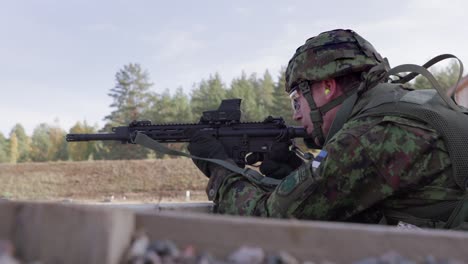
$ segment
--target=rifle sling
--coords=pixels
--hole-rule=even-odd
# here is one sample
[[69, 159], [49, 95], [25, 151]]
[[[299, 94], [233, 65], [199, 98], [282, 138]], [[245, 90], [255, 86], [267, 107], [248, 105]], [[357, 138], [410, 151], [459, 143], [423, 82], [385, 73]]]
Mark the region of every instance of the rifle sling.
[[245, 168], [241, 168], [227, 161], [218, 159], [204, 158], [191, 155], [187, 153], [168, 148], [157, 141], [144, 134], [140, 132], [136, 132], [134, 143], [138, 144], [161, 153], [170, 155], [188, 157], [188, 158], [202, 160], [214, 163], [223, 167], [229, 170], [242, 175], [253, 182], [260, 185], [268, 187], [274, 187], [279, 184], [281, 180], [263, 176], [263, 175], [256, 171], [247, 167]]

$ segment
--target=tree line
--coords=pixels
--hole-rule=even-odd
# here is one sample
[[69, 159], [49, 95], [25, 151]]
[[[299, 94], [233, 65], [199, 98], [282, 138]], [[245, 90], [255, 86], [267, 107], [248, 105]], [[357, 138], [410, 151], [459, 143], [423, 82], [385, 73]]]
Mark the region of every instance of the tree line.
[[231, 98], [241, 98], [242, 121], [261, 121], [269, 115], [276, 116], [282, 116], [288, 123], [292, 122], [290, 102], [284, 90], [284, 69], [280, 71], [276, 81], [267, 70], [259, 77], [256, 73], [248, 74], [243, 72], [237, 77], [233, 79], [229, 86], [223, 82], [220, 75], [216, 73], [194, 85], [190, 95], [186, 94], [180, 86], [174, 91], [167, 90], [158, 94], [151, 89], [154, 85], [149, 78], [149, 73], [138, 64], [131, 63], [126, 65], [115, 74], [115, 86], [109, 90], [108, 95], [112, 98], [111, 111], [104, 119], [105, 123], [103, 127], [92, 126], [85, 121], [78, 121], [67, 132], [56, 124], [39, 124], [33, 131], [31, 136], [27, 135], [23, 126], [19, 123], [14, 126], [7, 137], [0, 133], [0, 162], [6, 163], [29, 162], [98, 160], [103, 159], [144, 159], [150, 157], [160, 158], [164, 156], [142, 147], [130, 144], [122, 144], [118, 142], [78, 142], [67, 143], [64, 136], [68, 133], [86, 133], [111, 132], [111, 127], [127, 125], [134, 120], [150, 120], [154, 123], [193, 123], [198, 121], [204, 111], [217, 109], [222, 99]]
[[[290, 101], [284, 90], [285, 80], [285, 71], [284, 66], [280, 71], [275, 81], [267, 69], [260, 77], [256, 73], [248, 74], [243, 72], [228, 85], [223, 82], [221, 76], [216, 73], [196, 84], [189, 95], [185, 93], [181, 87], [172, 92], [168, 90], [158, 94], [150, 89], [154, 86], [149, 77], [149, 73], [136, 63], [125, 64], [115, 75], [115, 86], [109, 90], [108, 95], [112, 98], [111, 111], [104, 119], [106, 124], [100, 128], [89, 124], [85, 121], [79, 121], [67, 131], [56, 124], [39, 124], [34, 130], [31, 136], [27, 135], [23, 126], [19, 123], [14, 126], [7, 137], [0, 132], [0, 163], [64, 161], [100, 160], [161, 158], [165, 156], [136, 145], [97, 141], [91, 142], [67, 143], [64, 136], [68, 133], [84, 133], [111, 132], [111, 127], [128, 125], [132, 120], [150, 120], [154, 123], [192, 123], [198, 121], [203, 111], [217, 109], [222, 99], [231, 98], [241, 98], [242, 121], [261, 121], [269, 115], [285, 118], [286, 123], [293, 123]], [[452, 63], [446, 68], [432, 72], [444, 87], [449, 87], [455, 83], [458, 76], [458, 64]], [[418, 77], [411, 85], [417, 89], [430, 87], [429, 83], [423, 77]], [[183, 148], [183, 145], [177, 144], [173, 148]]]

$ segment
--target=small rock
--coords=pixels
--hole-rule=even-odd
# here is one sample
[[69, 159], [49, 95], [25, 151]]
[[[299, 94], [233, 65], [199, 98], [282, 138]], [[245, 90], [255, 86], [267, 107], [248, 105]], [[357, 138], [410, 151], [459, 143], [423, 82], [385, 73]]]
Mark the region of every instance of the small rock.
[[400, 221], [399, 221], [396, 227], [396, 229], [403, 230], [414, 230], [423, 231], [425, 230], [417, 226], [407, 223]]
[[288, 264], [298, 264], [299, 262], [298, 260], [287, 252], [285, 251], [280, 251], [279, 256], [281, 263]]
[[250, 247], [245, 247], [245, 246], [240, 248], [227, 257], [229, 262], [243, 264], [243, 263], [258, 264], [262, 264], [265, 259], [265, 253], [262, 248]]
[[208, 253], [202, 253], [202, 254], [195, 258], [195, 262], [193, 263], [200, 264], [222, 264], [225, 262], [218, 261], [211, 255]]
[[143, 256], [138, 256], [127, 260], [126, 264], [145, 264], [145, 260]]
[[183, 250], [182, 255], [185, 257], [195, 257], [196, 255], [196, 251], [194, 246], [190, 245], [188, 246]]
[[155, 252], [160, 256], [165, 257], [163, 256], [177, 257], [180, 255], [180, 251], [174, 242], [167, 240], [158, 240], [154, 241], [149, 245], [148, 250], [154, 251]]
[[299, 264], [299, 261], [291, 255], [285, 251], [280, 251], [279, 253], [275, 255], [271, 255], [267, 256], [266, 260], [266, 264]]
[[[136, 261], [137, 258], [143, 258], [145, 255], [147, 251], [149, 244], [149, 239], [146, 235], [146, 234], [142, 232], [138, 232], [135, 236], [128, 252], [127, 256], [127, 260], [130, 261]], [[134, 263], [138, 263], [136, 262], [131, 262]]]
[[354, 264], [416, 264], [417, 262], [408, 259], [395, 252], [391, 251], [384, 254], [379, 257], [371, 257], [367, 258], [354, 262]]
[[465, 262], [457, 260], [445, 259], [438, 259], [431, 255], [425, 257], [423, 264], [460, 264], [465, 263]]
[[425, 258], [423, 263], [426, 264], [438, 264], [438, 263], [437, 259], [433, 256], [428, 256]]
[[384, 254], [380, 257], [380, 259], [379, 263], [386, 264], [417, 264], [416, 262], [408, 259], [402, 256], [396, 252], [391, 251]]
[[353, 262], [353, 264], [378, 264], [380, 263], [378, 259], [379, 258], [372, 257], [368, 257], [370, 258], [366, 258]]
[[144, 264], [161, 264], [163, 263], [160, 257], [155, 253], [157, 252], [151, 251], [147, 251], [144, 258], [145, 260]]
[[162, 258], [161, 256], [162, 262], [164, 264], [180, 264], [183, 262], [180, 262], [180, 258], [177, 257], [177, 258], [169, 256], [163, 256]]

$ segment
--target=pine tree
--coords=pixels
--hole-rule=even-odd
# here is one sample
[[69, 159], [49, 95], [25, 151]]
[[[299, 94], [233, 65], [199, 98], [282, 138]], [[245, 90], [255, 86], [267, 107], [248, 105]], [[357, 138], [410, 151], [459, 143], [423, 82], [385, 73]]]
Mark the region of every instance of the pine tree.
[[271, 75], [267, 69], [264, 73], [263, 77], [260, 81], [258, 92], [259, 105], [263, 108], [262, 111], [264, 111], [268, 112], [271, 108], [273, 105], [273, 99], [274, 99], [273, 95], [275, 88], [275, 84]]
[[19, 152], [18, 141], [17, 137], [15, 133], [11, 133], [10, 136], [10, 152], [9, 150], [10, 163], [16, 164], [18, 160], [19, 156]]
[[42, 123], [34, 129], [33, 134], [31, 140], [31, 151], [30, 156], [32, 161], [39, 162], [51, 161], [66, 160], [68, 159], [67, 146], [65, 139], [65, 131], [56, 125], [52, 126], [45, 123]]
[[[191, 108], [189, 102], [188, 96], [184, 94], [182, 88], [178, 88], [172, 97], [169, 90], [165, 90], [164, 93], [154, 96], [151, 107], [150, 108], [149, 119], [156, 123], [161, 124], [190, 123], [194, 122]], [[168, 147], [172, 149], [181, 150], [184, 148], [184, 144], [172, 143], [164, 144]], [[156, 158], [163, 158], [167, 156], [160, 153], [155, 153]]]
[[212, 110], [216, 110], [220, 104], [222, 100], [226, 98], [226, 91], [225, 86], [222, 81], [218, 73], [214, 74], [216, 75], [210, 77], [207, 81], [202, 80], [198, 87], [192, 91], [191, 100], [190, 104], [192, 108], [192, 112], [195, 119], [199, 120], [201, 116], [203, 111]]
[[31, 139], [27, 135], [22, 125], [18, 123], [12, 129], [10, 133], [10, 139], [14, 133], [15, 134], [18, 142], [18, 156], [19, 154], [17, 161], [20, 162], [25, 162], [30, 161], [30, 157], [29, 157], [31, 149], [30, 145], [31, 143]]
[[66, 132], [61, 128], [58, 125], [48, 126], [48, 133], [49, 139], [51, 143], [50, 147], [48, 151], [48, 159], [49, 161], [68, 160], [68, 145], [65, 139]]
[[242, 72], [241, 77], [236, 78], [232, 81], [230, 90], [228, 90], [228, 98], [238, 98], [242, 99], [241, 107], [242, 115], [242, 121], [260, 121], [263, 117], [259, 110], [258, 103], [258, 93], [255, 87], [258, 87], [258, 83], [255, 74], [251, 75], [248, 80], [245, 72]]
[[30, 156], [32, 161], [37, 162], [43, 162], [48, 161], [49, 157], [48, 155], [52, 145], [52, 143], [48, 134], [49, 132], [49, 127], [46, 123], [42, 123], [36, 127], [33, 132], [31, 140], [31, 151]]
[[276, 85], [274, 89], [273, 96], [273, 104], [270, 110], [271, 115], [277, 117], [283, 117], [287, 124], [291, 125], [296, 122], [292, 119], [293, 111], [292, 113], [291, 103], [285, 90], [285, 68], [283, 67], [280, 72], [280, 76]]
[[7, 140], [4, 135], [0, 132], [0, 163], [4, 163], [9, 161], [7, 149], [8, 148], [8, 144]]
[[253, 91], [255, 94], [256, 108], [255, 113], [256, 112], [255, 116], [259, 121], [265, 118], [269, 115], [271, 115], [270, 110], [273, 104], [273, 95], [275, 84], [270, 74], [267, 69], [263, 74], [263, 78], [257, 79], [255, 74], [252, 74], [248, 80], [252, 83]]
[[170, 90], [165, 90], [162, 94], [158, 94], [153, 97], [152, 103], [149, 110], [149, 114], [144, 115], [150, 117], [149, 119], [154, 123], [177, 123], [178, 121], [174, 119], [177, 111], [176, 107], [169, 91]]
[[131, 121], [139, 119], [141, 114], [146, 111], [149, 105], [149, 95], [152, 93], [148, 90], [153, 84], [149, 82], [149, 76], [147, 72], [142, 70], [140, 65], [130, 63], [118, 72], [116, 74], [116, 86], [107, 94], [113, 98], [113, 103], [109, 106], [114, 109], [110, 115], [105, 117], [112, 125], [128, 125]]
[[[95, 151], [97, 142], [95, 141], [90, 141], [86, 142], [72, 142], [68, 143], [68, 154], [71, 159], [75, 161], [81, 161], [91, 159], [94, 151]], [[70, 133], [75, 133], [79, 134], [84, 133], [94, 133], [97, 131], [93, 127], [88, 125], [86, 121], [82, 122], [77, 122], [74, 126], [70, 128]]]
[[175, 109], [175, 113], [174, 120], [180, 123], [192, 122], [195, 121], [193, 115], [192, 110], [190, 104], [190, 100], [188, 96], [183, 92], [182, 88], [178, 88], [173, 98], [172, 98]]
[[[149, 76], [147, 72], [143, 70], [139, 64], [130, 64], [124, 66], [120, 71], [116, 73], [116, 86], [107, 94], [113, 98], [113, 103], [109, 106], [114, 109], [111, 114], [105, 117], [108, 122], [102, 130], [106, 132], [111, 132], [111, 128], [117, 126], [127, 125], [134, 120], [139, 120], [143, 119], [143, 114], [148, 111], [150, 105], [150, 101], [153, 95], [149, 89], [153, 84], [149, 80]], [[131, 144], [121, 144], [118, 142], [103, 142], [101, 146], [98, 150], [97, 157], [107, 159], [142, 159], [147, 157], [149, 151], [143, 147]]]

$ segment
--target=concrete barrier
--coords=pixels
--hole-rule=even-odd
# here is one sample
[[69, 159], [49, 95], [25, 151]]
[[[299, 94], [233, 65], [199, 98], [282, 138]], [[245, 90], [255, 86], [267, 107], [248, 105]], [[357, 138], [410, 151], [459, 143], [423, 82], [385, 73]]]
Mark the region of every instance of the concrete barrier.
[[379, 256], [390, 251], [394, 251], [406, 257], [417, 260], [430, 255], [439, 258], [457, 259], [468, 262], [468, 234], [464, 232], [425, 230], [399, 230], [394, 227], [371, 225], [336, 223], [313, 221], [286, 220], [246, 217], [241, 217], [201, 214], [183, 214], [179, 212], [166, 212], [157, 214], [137, 214], [136, 221], [137, 227], [146, 229], [151, 239], [167, 239], [172, 240], [182, 247], [191, 245], [201, 250], [205, 250], [221, 258], [225, 256], [242, 245], [260, 247], [272, 253], [284, 250], [301, 260], [328, 261], [339, 263], [350, 263], [371, 256]]
[[99, 208], [80, 205], [68, 205], [48, 203], [0, 203], [0, 239], [7, 239], [14, 243], [18, 257], [26, 262], [39, 261], [43, 263], [106, 263], [113, 264], [119, 262], [130, 242], [135, 225], [135, 218], [132, 212], [125, 210], [117, 210], [109, 208]]
[[301, 260], [313, 260], [317, 262], [330, 261], [337, 263], [349, 263], [370, 256], [378, 256], [390, 251], [394, 251], [413, 260], [430, 255], [439, 258], [448, 258], [468, 262], [468, 233], [463, 232], [424, 230], [398, 230], [393, 227], [309, 221], [269, 219], [263, 218], [226, 216], [193, 212], [193, 209], [210, 208], [209, 204], [192, 204], [187, 211], [182, 204], [168, 206], [177, 210], [160, 210], [152, 209], [147, 212], [130, 208], [117, 209], [113, 207], [65, 204], [2, 202], [0, 206], [0, 239], [7, 239], [13, 241], [19, 257], [26, 262], [37, 261], [44, 263], [119, 263], [129, 245], [133, 231], [144, 229], [151, 239], [171, 239], [182, 248], [189, 245], [201, 251], [206, 251], [221, 259], [241, 246], [263, 247], [267, 252], [276, 252], [284, 250]]

